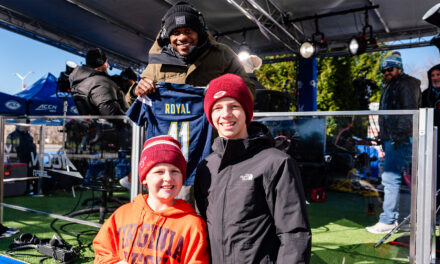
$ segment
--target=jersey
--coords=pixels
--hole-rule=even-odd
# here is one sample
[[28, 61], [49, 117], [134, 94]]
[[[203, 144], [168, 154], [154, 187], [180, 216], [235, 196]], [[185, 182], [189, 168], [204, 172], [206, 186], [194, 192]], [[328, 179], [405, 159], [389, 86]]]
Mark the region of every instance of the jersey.
[[187, 84], [176, 84], [161, 82], [156, 84], [156, 92], [148, 96], [142, 97], [138, 97], [126, 113], [130, 119], [139, 125], [143, 125], [147, 120], [146, 135], [146, 139], [156, 136], [163, 135], [170, 135], [180, 142], [182, 147], [182, 152], [187, 162], [187, 178], [184, 185], [193, 185], [197, 166], [199, 162], [205, 158], [210, 153], [212, 140], [212, 128], [208, 122], [203, 110], [204, 89], [193, 87]]

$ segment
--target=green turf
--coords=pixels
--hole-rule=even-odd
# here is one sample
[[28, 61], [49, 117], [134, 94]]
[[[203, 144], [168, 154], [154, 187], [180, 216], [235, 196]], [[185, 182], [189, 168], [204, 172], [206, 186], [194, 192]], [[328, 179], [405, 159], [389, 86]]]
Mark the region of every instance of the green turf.
[[[312, 230], [312, 258], [311, 263], [341, 263], [345, 257], [345, 264], [352, 263], [408, 263], [409, 250], [405, 248], [383, 244], [377, 248], [373, 246], [385, 235], [376, 235], [365, 231], [365, 227], [376, 223], [378, 219], [378, 213], [381, 212], [380, 205], [376, 198], [369, 201], [375, 203], [376, 215], [368, 215], [367, 210], [368, 198], [364, 198], [353, 194], [333, 192], [327, 192], [327, 200], [323, 203], [312, 203], [308, 205], [308, 209]], [[386, 242], [392, 241], [397, 237], [402, 235], [401, 232], [390, 237]]]
[[[345, 264], [358, 263], [364, 264], [371, 263], [408, 263], [408, 249], [387, 244], [383, 244], [376, 249], [373, 245], [384, 236], [371, 234], [364, 230], [365, 226], [371, 225], [377, 222], [377, 217], [380, 212], [380, 205], [376, 200], [376, 215], [367, 215], [367, 207], [368, 199], [352, 194], [333, 192], [327, 192], [327, 200], [323, 203], [312, 203], [307, 206], [312, 229], [312, 256], [311, 263], [315, 264], [326, 263], [341, 263], [345, 257]], [[50, 227], [52, 219], [47, 217], [8, 208], [4, 208], [4, 225], [17, 228], [24, 232], [35, 234], [40, 239], [50, 239], [55, 232]], [[73, 198], [71, 193], [61, 191], [50, 197], [19, 197], [5, 198], [5, 203], [13, 204], [62, 215], [70, 211], [78, 201], [79, 197]], [[71, 245], [78, 246], [75, 233], [88, 231], [92, 232], [80, 236], [81, 243], [86, 246], [92, 241], [97, 228], [73, 224], [62, 227], [68, 222], [58, 220], [54, 225], [60, 232], [63, 238]], [[12, 240], [20, 235], [16, 235], [12, 237], [0, 239], [0, 253], [4, 254]], [[38, 263], [41, 258], [33, 257], [16, 256], [16, 258], [31, 263]], [[91, 247], [86, 247], [81, 250], [82, 256], [93, 257], [93, 251]], [[78, 218], [98, 222], [98, 215], [92, 215], [78, 216]], [[87, 259], [83, 257], [74, 263], [93, 263], [92, 259]], [[22, 253], [37, 254], [36, 250], [28, 250]], [[401, 235], [400, 233], [391, 237], [388, 242]], [[81, 199], [92, 196], [89, 191]], [[47, 260], [43, 263], [57, 263], [52, 260]]]
[[[35, 235], [40, 239], [50, 239], [56, 232], [50, 227], [54, 219], [49, 217], [27, 212], [24, 212], [8, 208], [3, 208], [4, 221], [4, 226], [19, 228], [21, 233], [9, 238], [0, 238], [0, 253], [4, 254], [10, 243], [22, 233], [30, 233]], [[17, 205], [30, 208], [41, 211], [62, 215], [69, 213], [79, 201], [84, 201], [84, 199], [92, 197], [92, 193], [88, 190], [80, 197], [78, 192], [76, 198], [73, 197], [71, 192], [59, 191], [51, 196], [39, 197], [34, 196], [20, 197], [12, 197], [3, 199], [5, 203]], [[81, 244], [80, 252], [83, 257], [73, 263], [93, 263], [93, 259], [94, 253], [90, 245], [99, 228], [70, 223], [62, 220], [57, 220], [52, 224], [66, 242], [75, 247], [80, 246], [76, 236], [80, 233], [79, 240]], [[16, 258], [31, 263], [38, 263], [43, 257], [27, 256], [13, 256]], [[90, 214], [78, 216], [76, 218], [94, 222], [99, 222], [99, 216], [96, 212], [95, 214]], [[34, 249], [18, 251], [14, 253], [36, 254], [40, 254]], [[42, 263], [57, 263], [51, 259], [50, 258]], [[77, 209], [86, 208], [80, 204]], [[100, 192], [94, 192], [95, 196], [100, 195]], [[128, 194], [127, 193], [115, 195], [119, 196]]]

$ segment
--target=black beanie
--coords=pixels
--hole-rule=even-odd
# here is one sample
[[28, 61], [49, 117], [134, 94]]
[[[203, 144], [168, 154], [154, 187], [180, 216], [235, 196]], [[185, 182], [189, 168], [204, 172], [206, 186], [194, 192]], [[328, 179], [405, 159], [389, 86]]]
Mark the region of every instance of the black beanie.
[[168, 10], [162, 19], [163, 25], [161, 36], [163, 39], [167, 39], [170, 35], [173, 30], [177, 28], [188, 27], [192, 29], [198, 33], [199, 37], [204, 35], [206, 31], [200, 19], [201, 18], [201, 14], [189, 4], [184, 2], [179, 2]]
[[107, 58], [104, 52], [99, 48], [89, 49], [86, 55], [86, 65], [92, 68], [96, 68], [102, 66], [107, 60]]

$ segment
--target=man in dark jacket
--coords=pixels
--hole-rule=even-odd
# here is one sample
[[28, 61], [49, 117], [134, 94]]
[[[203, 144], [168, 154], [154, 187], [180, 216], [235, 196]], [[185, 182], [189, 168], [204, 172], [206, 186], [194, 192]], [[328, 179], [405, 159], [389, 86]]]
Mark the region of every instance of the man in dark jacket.
[[207, 119], [219, 134], [212, 145], [213, 153], [200, 163], [196, 174], [195, 191], [196, 203], [201, 215], [207, 221], [212, 263], [309, 263], [311, 251], [311, 233], [306, 209], [304, 193], [297, 164], [289, 155], [273, 147], [274, 141], [266, 127], [258, 122], [251, 122], [253, 114], [253, 101], [247, 86], [239, 76], [232, 74], [225, 74], [211, 81], [205, 96], [204, 109]]
[[[5, 148], [8, 153], [17, 153], [18, 162], [27, 164], [27, 177], [33, 177], [33, 166], [31, 162], [33, 157], [32, 156], [37, 154], [36, 150], [36, 146], [34, 143], [33, 138], [29, 132], [29, 126], [24, 123], [28, 123], [28, 120], [22, 123], [18, 123], [15, 130], [7, 136]], [[26, 192], [29, 193], [36, 190], [35, 185], [36, 182], [33, 180], [27, 182]], [[23, 121], [22, 119], [17, 121]]]
[[[428, 71], [428, 76], [429, 84], [427, 89], [423, 91], [422, 96], [422, 103], [421, 107], [428, 108], [433, 108], [437, 110], [440, 110], [440, 64], [438, 64], [434, 66]], [[439, 125], [438, 121], [434, 124]]]
[[[422, 96], [422, 103], [421, 107], [426, 108], [434, 108], [434, 126], [440, 127], [440, 63], [431, 68], [428, 72], [428, 76], [429, 84], [427, 89], [423, 91]], [[440, 140], [437, 138], [437, 165], [440, 165]], [[437, 170], [437, 189], [440, 189], [440, 167]], [[437, 197], [437, 205], [440, 204], [440, 197]]]
[[123, 98], [118, 98], [118, 94], [120, 97], [124, 95], [119, 93], [119, 88], [107, 73], [107, 69], [109, 65], [105, 54], [100, 48], [88, 50], [86, 57], [86, 65], [77, 67], [73, 71], [69, 76], [69, 79], [71, 86], [72, 95], [79, 94], [86, 96], [86, 97], [93, 109], [91, 114], [108, 115], [123, 115], [126, 109], [125, 109], [120, 105], [119, 101], [123, 101]]
[[[412, 131], [413, 129], [411, 116], [391, 115], [381, 115], [379, 118], [380, 134], [379, 134], [385, 154], [384, 165], [383, 163], [382, 183], [384, 187], [384, 194], [383, 213], [380, 215], [379, 222], [372, 226], [366, 227], [366, 231], [377, 234], [384, 234], [389, 232], [398, 224], [399, 212], [400, 186], [402, 182], [402, 175], [409, 175], [412, 151]], [[416, 109], [420, 108], [421, 93], [419, 80], [404, 73], [400, 53], [394, 52], [392, 55], [385, 58], [381, 65], [381, 69], [386, 83], [387, 84], [381, 96], [379, 110], [393, 110]]]

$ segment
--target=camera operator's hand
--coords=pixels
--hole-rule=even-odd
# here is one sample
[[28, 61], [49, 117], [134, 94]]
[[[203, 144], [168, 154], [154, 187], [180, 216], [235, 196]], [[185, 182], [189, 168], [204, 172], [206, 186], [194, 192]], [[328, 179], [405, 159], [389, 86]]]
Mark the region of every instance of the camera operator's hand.
[[147, 78], [142, 78], [144, 79], [141, 79], [136, 87], [135, 92], [136, 95], [141, 96], [148, 95], [153, 93], [156, 91], [156, 87], [153, 81]]

